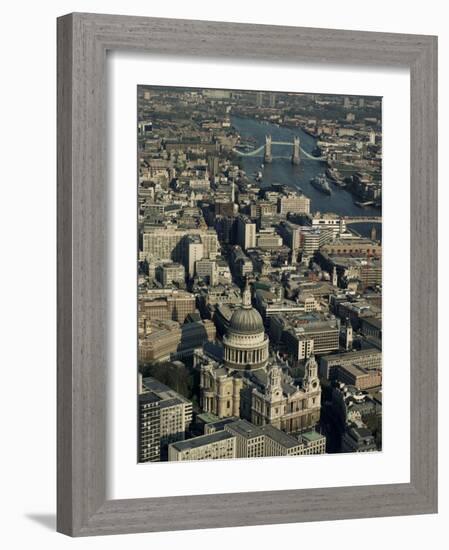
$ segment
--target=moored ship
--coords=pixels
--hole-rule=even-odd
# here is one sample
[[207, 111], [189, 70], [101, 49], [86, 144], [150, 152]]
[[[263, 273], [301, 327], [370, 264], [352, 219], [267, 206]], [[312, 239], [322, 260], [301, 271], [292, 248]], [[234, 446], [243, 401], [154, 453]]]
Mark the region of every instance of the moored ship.
[[338, 171], [334, 169], [328, 168], [327, 168], [325, 173], [327, 177], [333, 183], [338, 186], [342, 188], [343, 188], [347, 187], [345, 182]]
[[316, 189], [325, 194], [330, 195], [331, 195], [331, 190], [328, 183], [325, 175], [324, 174], [320, 174], [320, 175], [313, 177], [310, 181], [310, 182]]

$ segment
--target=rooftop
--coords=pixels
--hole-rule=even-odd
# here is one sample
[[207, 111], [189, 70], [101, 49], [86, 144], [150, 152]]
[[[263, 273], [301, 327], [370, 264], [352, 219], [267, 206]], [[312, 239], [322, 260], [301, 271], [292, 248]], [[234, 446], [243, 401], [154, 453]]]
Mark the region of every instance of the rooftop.
[[228, 424], [226, 428], [228, 430], [236, 433], [241, 436], [249, 439], [263, 435], [262, 428], [258, 427], [243, 419], [240, 419], [235, 421]]
[[156, 403], [160, 401], [159, 397], [155, 394], [152, 392], [148, 392], [139, 395], [139, 401], [142, 403]]
[[212, 413], [204, 412], [202, 413], [201, 413], [196, 416], [197, 420], [199, 420], [205, 423], [206, 424], [211, 424], [216, 422], [220, 419], [215, 415]]
[[287, 448], [291, 448], [303, 445], [299, 440], [292, 436], [276, 428], [269, 424], [267, 424], [261, 428], [261, 431], [268, 437], [272, 439], [283, 446]]
[[184, 451], [197, 448], [222, 441], [235, 438], [235, 436], [231, 435], [229, 432], [221, 430], [213, 433], [173, 443], [169, 445], [179, 451]]
[[311, 431], [300, 434], [302, 438], [309, 442], [315, 442], [325, 438], [325, 436], [313, 430]]

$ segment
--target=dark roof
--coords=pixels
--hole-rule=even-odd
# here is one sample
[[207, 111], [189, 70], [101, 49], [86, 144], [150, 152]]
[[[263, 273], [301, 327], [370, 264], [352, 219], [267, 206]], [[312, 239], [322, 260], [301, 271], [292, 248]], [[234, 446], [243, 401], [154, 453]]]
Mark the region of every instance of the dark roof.
[[262, 436], [263, 433], [260, 427], [258, 427], [251, 423], [243, 419], [240, 419], [230, 423], [226, 426], [226, 430], [230, 431], [231, 433], [234, 432], [243, 437], [250, 439], [256, 437]]
[[145, 392], [147, 393], [140, 394], [139, 397], [139, 402], [142, 403], [157, 403], [161, 400], [160, 399], [157, 395], [152, 392]]

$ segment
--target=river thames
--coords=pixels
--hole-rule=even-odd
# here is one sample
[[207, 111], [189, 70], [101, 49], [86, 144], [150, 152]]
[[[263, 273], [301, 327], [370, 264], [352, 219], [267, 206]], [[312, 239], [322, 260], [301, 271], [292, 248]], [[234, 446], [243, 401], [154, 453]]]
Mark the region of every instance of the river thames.
[[[262, 187], [266, 187], [274, 183], [281, 183], [300, 190], [311, 199], [311, 212], [331, 212], [344, 216], [381, 216], [380, 209], [372, 207], [359, 207], [354, 204], [354, 198], [352, 194], [331, 183], [329, 184], [332, 192], [330, 196], [320, 192], [311, 185], [310, 179], [319, 174], [323, 174], [327, 165], [323, 161], [307, 159], [302, 154], [300, 166], [296, 166], [291, 163], [292, 146], [284, 145], [272, 145], [272, 151], [273, 159], [272, 164], [266, 164], [262, 169], [263, 159], [263, 151], [259, 157], [240, 156], [244, 171], [251, 177], [255, 172], [259, 171], [263, 172]], [[232, 116], [231, 121], [233, 126], [243, 140], [250, 138], [256, 141], [255, 148], [265, 144], [265, 136], [269, 133], [274, 141], [293, 142], [294, 136], [298, 136], [301, 142], [301, 146], [306, 152], [312, 153], [317, 140], [299, 128], [288, 128], [250, 118]], [[373, 224], [355, 224], [350, 226], [363, 236], [369, 236]], [[377, 238], [382, 239], [381, 224], [376, 224]], [[285, 158], [275, 158], [279, 156]]]

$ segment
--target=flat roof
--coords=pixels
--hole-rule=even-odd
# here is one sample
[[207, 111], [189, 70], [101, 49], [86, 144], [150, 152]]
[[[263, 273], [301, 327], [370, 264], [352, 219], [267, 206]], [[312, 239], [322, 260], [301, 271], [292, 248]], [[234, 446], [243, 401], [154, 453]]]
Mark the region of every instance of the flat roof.
[[150, 403], [156, 403], [160, 401], [160, 399], [157, 395], [152, 392], [146, 392], [139, 395], [139, 402]]
[[356, 361], [358, 358], [374, 354], [375, 355], [381, 355], [381, 351], [375, 348], [366, 348], [368, 349], [363, 349], [356, 351], [346, 352], [327, 355], [321, 357], [321, 360], [326, 361], [330, 361], [337, 360], [343, 358], [346, 360], [352, 360]]
[[287, 448], [297, 447], [302, 445], [302, 442], [290, 435], [280, 430], [269, 424], [262, 426], [261, 430], [264, 434], [279, 443], [283, 446]]
[[210, 424], [219, 421], [218, 417], [212, 413], [204, 412], [205, 413], [201, 413], [196, 416], [197, 419], [202, 421], [205, 423]]
[[215, 443], [226, 440], [235, 438], [236, 437], [226, 431], [222, 430], [209, 434], [200, 436], [182, 441], [176, 442], [169, 445], [179, 451], [184, 451], [192, 449], [199, 448], [206, 445]]
[[231, 430], [246, 438], [258, 437], [263, 435], [262, 429], [247, 421], [248, 420], [240, 419], [235, 421], [228, 424], [226, 429]]
[[326, 437], [325, 436], [313, 430], [312, 431], [306, 432], [301, 434], [301, 437], [311, 442], [317, 441], [322, 439]]
[[208, 427], [213, 427], [217, 430], [222, 430], [227, 425], [231, 423], [233, 423], [239, 420], [238, 417], [229, 417], [220, 419], [214, 416], [214, 415], [210, 415], [215, 418], [206, 423]]
[[173, 398], [161, 400], [160, 407], [163, 408], [167, 408], [172, 407], [177, 405], [181, 405], [185, 402], [180, 399], [175, 397]]

